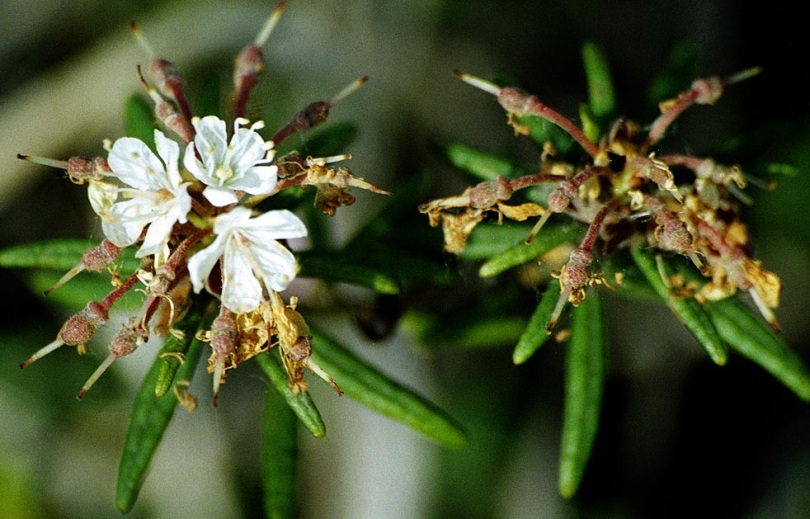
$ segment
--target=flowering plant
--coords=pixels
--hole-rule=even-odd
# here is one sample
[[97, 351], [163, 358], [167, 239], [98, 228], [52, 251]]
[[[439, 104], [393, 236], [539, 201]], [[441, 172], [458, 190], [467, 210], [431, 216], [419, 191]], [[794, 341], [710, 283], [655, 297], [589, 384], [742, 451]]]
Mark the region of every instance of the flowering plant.
[[[379, 292], [396, 293], [405, 276], [353, 259], [343, 259], [310, 236], [301, 214], [312, 217], [312, 206], [328, 216], [355, 201], [351, 188], [389, 195], [336, 164], [349, 159], [348, 153], [317, 158], [292, 151], [277, 157], [276, 147], [290, 136], [325, 122], [332, 106], [366, 82], [364, 76], [328, 100], [312, 102], [269, 138], [263, 137], [264, 122], [246, 119], [249, 99], [264, 67], [262, 48], [279, 20], [286, 4], [279, 2], [255, 39], [236, 56], [233, 88], [223, 115], [196, 116], [185, 93], [184, 81], [171, 62], [155, 56], [137, 24], [130, 29], [149, 54], [149, 65], [136, 71], [153, 104], [158, 126], [144, 120], [141, 101], [128, 111], [128, 127], [147, 129], [105, 144], [107, 158], [75, 156], [63, 161], [27, 155], [18, 158], [62, 169], [73, 183], [87, 187], [90, 205], [101, 221], [102, 241], [82, 252], [82, 242], [63, 241], [22, 245], [2, 252], [2, 265], [37, 268], [73, 265], [45, 294], [53, 292], [83, 271], [110, 275], [113, 288], [103, 299], [90, 301], [64, 323], [55, 340], [20, 363], [22, 369], [63, 346], [74, 346], [82, 355], [97, 332], [110, 321], [118, 301], [144, 293], [138, 309], [128, 317], [108, 345], [108, 355], [77, 394], [80, 400], [114, 361], [131, 354], [148, 342], [162, 345], [137, 397], [119, 471], [116, 505], [125, 512], [132, 509], [154, 453], [178, 403], [194, 411], [198, 399], [189, 392], [190, 379], [206, 343], [211, 348], [207, 371], [213, 375], [213, 406], [229, 371], [254, 357], [278, 393], [268, 396], [268, 406], [287, 427], [265, 435], [268, 458], [266, 500], [269, 514], [291, 515], [292, 497], [279, 498], [279, 489], [293, 493], [294, 463], [287, 463], [291, 470], [280, 475], [273, 454], [284, 458], [295, 454], [285, 449], [296, 436], [296, 417], [316, 438], [325, 435], [325, 426], [306, 388], [305, 369], [315, 373], [335, 389], [446, 444], [457, 445], [464, 440], [461, 431], [442, 411], [350, 353], [331, 338], [310, 327], [300, 311], [298, 297], [282, 295], [301, 276], [363, 285]], [[314, 200], [307, 208], [307, 193], [315, 190]]]

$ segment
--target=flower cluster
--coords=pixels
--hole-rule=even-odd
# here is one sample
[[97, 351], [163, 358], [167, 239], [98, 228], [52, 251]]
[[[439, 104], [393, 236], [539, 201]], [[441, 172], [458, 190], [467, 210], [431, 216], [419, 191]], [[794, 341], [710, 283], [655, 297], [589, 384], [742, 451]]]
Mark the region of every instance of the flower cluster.
[[[249, 96], [264, 66], [261, 49], [283, 12], [283, 2], [276, 7], [253, 43], [245, 47], [236, 58], [229, 122], [217, 116], [194, 117], [184, 93], [183, 80], [169, 61], [154, 57], [139, 28], [132, 23], [132, 32], [151, 54], [145, 75], [138, 66], [138, 74], [155, 107], [155, 113], [162, 129], [154, 129], [154, 147], [132, 136], [106, 143], [107, 157], [73, 157], [63, 162], [20, 154], [20, 158], [64, 169], [73, 183], [87, 185], [90, 204], [101, 221], [104, 241], [85, 252], [81, 262], [48, 291], [60, 286], [80, 271], [112, 270], [115, 288], [102, 300], [89, 302], [85, 308], [65, 322], [55, 341], [38, 351], [21, 364], [22, 368], [61, 346], [72, 345], [84, 352], [85, 344], [108, 319], [112, 305], [137, 286], [147, 295], [139, 313], [128, 320], [109, 345], [109, 355], [80, 391], [80, 399], [113, 361], [130, 353], [153, 336], [179, 332], [173, 327], [185, 316], [194, 299], [207, 298], [220, 309], [207, 310], [214, 317], [209, 331], [197, 334], [213, 347], [208, 370], [214, 374], [214, 404], [227, 370], [278, 343], [294, 391], [304, 388], [303, 368], [309, 368], [335, 386], [330, 377], [310, 360], [309, 330], [293, 299], [286, 304], [280, 295], [294, 280], [300, 268], [286, 241], [307, 237], [306, 225], [288, 209], [260, 210], [259, 204], [286, 188], [315, 186], [316, 202], [326, 215], [355, 200], [347, 191], [351, 186], [387, 194], [351, 174], [346, 168], [332, 169], [330, 164], [348, 159], [348, 155], [323, 158], [303, 157], [294, 152], [276, 159], [275, 147], [288, 136], [325, 121], [331, 107], [366, 81], [363, 77], [329, 100], [311, 103], [268, 139], [262, 138], [263, 121], [251, 122], [244, 117]], [[135, 257], [142, 261], [139, 270], [121, 280], [114, 267], [122, 249], [136, 247]]]
[[[551, 333], [567, 301], [576, 306], [584, 300], [586, 286], [603, 280], [592, 269], [596, 241], [603, 245], [600, 251], [610, 251], [622, 246], [649, 246], [661, 252], [685, 255], [709, 281], [695, 289], [694, 295], [699, 301], [724, 299], [743, 289], [749, 293], [760, 312], [773, 329], [779, 329], [773, 310], [778, 306], [782, 281], [749, 255], [751, 249], [745, 224], [740, 220], [740, 202], [750, 202], [745, 192], [746, 179], [739, 167], [718, 164], [711, 158], [680, 154], [656, 155], [653, 149], [676, 118], [693, 104], [713, 104], [721, 95], [725, 87], [758, 73], [759, 69], [750, 69], [728, 78], [713, 77], [694, 81], [689, 89], [674, 99], [660, 103], [661, 113], [644, 136], [636, 123], [621, 118], [597, 141], [587, 136], [584, 130], [533, 96], [513, 87], [502, 87], [466, 73], [456, 72], [458, 78], [493, 95], [508, 114], [508, 121], [518, 134], [529, 134], [529, 129], [520, 119], [526, 116], [540, 117], [564, 130], [587, 153], [588, 161], [582, 166], [555, 159], [556, 150], [546, 142], [537, 173], [513, 178], [499, 177], [468, 188], [460, 195], [430, 201], [420, 206], [420, 211], [427, 214], [433, 227], [442, 224], [446, 250], [455, 254], [463, 251], [474, 228], [489, 215], [521, 221], [540, 216], [526, 240], [530, 243], [553, 214], [564, 214], [588, 225], [585, 237], [555, 274], [559, 281], [561, 293], [546, 330]], [[551, 186], [543, 205], [533, 201], [512, 205], [506, 204], [519, 190], [540, 185]]]

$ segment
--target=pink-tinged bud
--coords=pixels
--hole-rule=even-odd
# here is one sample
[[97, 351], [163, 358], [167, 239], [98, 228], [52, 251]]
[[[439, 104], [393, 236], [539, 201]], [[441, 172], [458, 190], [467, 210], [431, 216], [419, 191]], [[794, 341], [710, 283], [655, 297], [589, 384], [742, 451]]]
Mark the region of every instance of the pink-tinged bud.
[[121, 248], [115, 245], [111, 241], [105, 239], [98, 245], [87, 250], [83, 255], [82, 262], [86, 270], [93, 272], [101, 271], [118, 258]]
[[66, 273], [53, 285], [43, 293], [47, 295], [54, 290], [67, 282], [81, 272], [85, 270], [93, 272], [99, 272], [116, 259], [120, 253], [121, 249], [105, 239], [102, 243], [87, 250], [83, 255], [81, 262]]
[[528, 94], [520, 89], [512, 87], [505, 87], [498, 90], [497, 97], [498, 102], [506, 111], [515, 115], [520, 116], [532, 114], [537, 115], [537, 110], [542, 104], [536, 96]]
[[570, 203], [572, 197], [567, 196], [561, 186], [548, 196], [548, 210], [553, 213], [560, 213], [566, 210]]
[[722, 95], [724, 87], [724, 81], [717, 77], [710, 77], [712, 78], [698, 79], [692, 83], [691, 88], [696, 94], [695, 103], [712, 105]]
[[110, 353], [92, 375], [88, 379], [77, 396], [77, 400], [82, 400], [84, 396], [100, 377], [111, 365], [116, 360], [121, 357], [128, 355], [137, 349], [140, 344], [144, 342], [148, 338], [148, 334], [140, 325], [135, 317], [129, 319], [128, 323], [118, 332], [108, 346]]
[[83, 344], [93, 337], [99, 327], [106, 323], [109, 317], [108, 310], [101, 303], [94, 301], [90, 301], [82, 311], [74, 315], [65, 322], [59, 333], [59, 337], [65, 344], [73, 346]]
[[23, 369], [32, 363], [64, 345], [81, 347], [94, 336], [98, 328], [108, 320], [108, 311], [100, 302], [92, 301], [86, 305], [85, 309], [69, 318], [62, 326], [56, 340], [36, 352], [20, 364], [20, 368]]
[[67, 171], [70, 178], [75, 182], [81, 184], [88, 180], [100, 180], [106, 175], [112, 172], [106, 160], [102, 157], [93, 157], [75, 156], [68, 159], [67, 164]]
[[131, 318], [128, 322], [115, 336], [108, 346], [108, 350], [114, 355], [119, 358], [128, 355], [137, 349], [139, 345], [148, 339], [148, 334], [144, 328], [138, 323], [136, 318]]
[[238, 87], [242, 87], [243, 82], [252, 82], [253, 85], [258, 80], [257, 76], [263, 72], [264, 66], [264, 60], [262, 50], [257, 46], [251, 45], [244, 48], [240, 53], [235, 60], [234, 78], [234, 84]]
[[659, 248], [663, 250], [681, 253], [685, 253], [693, 249], [693, 239], [685, 224], [682, 222], [673, 214], [671, 218], [665, 220], [658, 218], [661, 224], [656, 231], [656, 236]]
[[513, 192], [512, 188], [508, 180], [503, 177], [497, 177], [496, 179], [478, 184], [469, 191], [470, 206], [475, 209], [487, 209], [494, 206], [497, 202], [506, 200], [510, 198]]

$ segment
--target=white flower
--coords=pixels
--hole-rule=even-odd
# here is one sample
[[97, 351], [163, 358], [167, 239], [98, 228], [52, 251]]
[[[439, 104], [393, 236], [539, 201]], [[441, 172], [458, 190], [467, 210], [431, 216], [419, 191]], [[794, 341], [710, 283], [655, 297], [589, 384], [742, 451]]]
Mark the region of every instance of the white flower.
[[[187, 215], [191, 209], [191, 198], [187, 191], [188, 182], [183, 183], [178, 169], [179, 147], [177, 143], [169, 139], [160, 130], [155, 130], [155, 143], [159, 157], [154, 154], [145, 143], [138, 139], [129, 137], [117, 139], [113, 144], [108, 157], [108, 163], [112, 172], [108, 175], [117, 178], [128, 187], [119, 187], [103, 181], [90, 182], [89, 195], [92, 207], [101, 218], [103, 233], [117, 247], [126, 247], [137, 242], [144, 228], [149, 226], [143, 241], [135, 257], [142, 257], [161, 253], [165, 248], [175, 222], [185, 223]], [[119, 196], [124, 199], [118, 202]]]
[[255, 310], [264, 299], [262, 285], [269, 291], [283, 291], [291, 283], [298, 271], [298, 266], [294, 255], [276, 239], [301, 238], [308, 234], [303, 222], [289, 210], [273, 210], [251, 219], [251, 210], [238, 205], [230, 211], [217, 217], [213, 228], [216, 238], [209, 246], [193, 255], [188, 262], [188, 269], [195, 292], [200, 292], [218, 260], [222, 257], [222, 304], [233, 312], [240, 314]]
[[226, 125], [224, 121], [215, 116], [207, 116], [201, 119], [195, 117], [192, 123], [196, 131], [194, 140], [185, 150], [184, 165], [188, 171], [207, 186], [202, 194], [215, 206], [222, 207], [239, 201], [235, 191], [241, 191], [254, 195], [268, 194], [274, 189], [277, 179], [277, 166], [269, 165], [273, 159], [272, 142], [264, 142], [262, 138], [256, 131], [262, 127], [264, 123], [258, 122], [247, 128], [241, 128], [249, 121], [239, 118], [234, 123], [234, 132], [229, 143], [227, 142]]

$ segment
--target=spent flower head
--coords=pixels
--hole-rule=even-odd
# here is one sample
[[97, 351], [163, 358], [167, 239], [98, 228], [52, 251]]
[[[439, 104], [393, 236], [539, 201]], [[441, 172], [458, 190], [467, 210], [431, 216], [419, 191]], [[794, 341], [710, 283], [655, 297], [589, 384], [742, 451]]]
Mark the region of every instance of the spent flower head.
[[[719, 166], [711, 158], [680, 154], [657, 155], [653, 149], [679, 114], [693, 104], [714, 104], [725, 88], [760, 72], [756, 67], [727, 78], [713, 77], [694, 81], [691, 88], [674, 99], [660, 104], [662, 113], [652, 124], [646, 136], [639, 136], [639, 127], [630, 120], [620, 119], [596, 142], [583, 129], [533, 96], [513, 87], [504, 87], [462, 72], [455, 73], [460, 79], [493, 95], [508, 114], [508, 121], [517, 134], [528, 134], [531, 130], [520, 118], [540, 117], [562, 129], [588, 156], [586, 163], [581, 165], [555, 160], [556, 151], [550, 142], [546, 143], [537, 173], [512, 178], [498, 177], [469, 188], [459, 195], [438, 199], [422, 204], [420, 211], [428, 215], [432, 226], [443, 225], [446, 251], [462, 253], [473, 230], [489, 215], [521, 221], [540, 216], [525, 238], [528, 245], [554, 214], [567, 215], [587, 225], [586, 236], [558, 272], [561, 294], [548, 326], [549, 333], [554, 328], [567, 301], [577, 306], [585, 299], [587, 286], [602, 280], [591, 268], [595, 246], [599, 243], [604, 251], [643, 244], [664, 253], [681, 254], [689, 258], [698, 270], [713, 280], [702, 288], [697, 297], [716, 299], [732, 296], [739, 290], [748, 291], [765, 319], [776, 330], [780, 329], [773, 312], [778, 305], [781, 284], [778, 278], [749, 256], [750, 246], [744, 224], [740, 219], [739, 203], [745, 181], [738, 166]], [[516, 205], [507, 204], [519, 191], [537, 186], [550, 186], [545, 197], [545, 207], [535, 200]], [[692, 181], [676, 183], [673, 168], [691, 169]]]
[[[677, 316], [716, 365], [726, 364], [729, 346], [759, 364], [805, 400], [810, 401], [810, 373], [798, 357], [779, 340], [776, 315], [783, 283], [755, 258], [741, 208], [753, 200], [743, 190], [751, 178], [737, 165], [724, 165], [709, 157], [670, 151], [662, 143], [668, 129], [683, 111], [696, 104], [715, 104], [725, 88], [761, 72], [756, 67], [731, 76], [697, 79], [676, 98], [660, 103], [660, 115], [646, 128], [624, 118], [608, 121], [616, 112], [606, 65], [592, 45], [584, 49], [592, 102], [581, 109], [582, 127], [520, 88], [502, 86], [460, 71], [455, 76], [495, 97], [517, 135], [528, 135], [542, 146], [538, 164], [525, 168], [460, 144], [446, 148], [450, 162], [484, 180], [460, 193], [424, 202], [419, 208], [433, 227], [442, 227], [445, 250], [467, 260], [485, 260], [479, 271], [481, 277], [492, 277], [517, 266], [517, 282], [541, 294], [522, 331], [515, 336], [514, 363], [523, 364], [551, 337], [566, 343], [565, 403], [559, 476], [559, 493], [571, 498], [581, 482], [596, 435], [605, 380], [606, 333], [602, 318], [600, 284], [616, 294], [658, 298]], [[762, 316], [754, 315], [732, 296], [743, 291]], [[491, 334], [499, 342], [513, 330], [505, 325]], [[559, 330], [562, 324], [571, 308], [570, 329]], [[487, 326], [498, 318], [486, 315]], [[493, 284], [482, 290], [490, 297]]]

